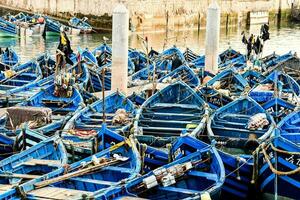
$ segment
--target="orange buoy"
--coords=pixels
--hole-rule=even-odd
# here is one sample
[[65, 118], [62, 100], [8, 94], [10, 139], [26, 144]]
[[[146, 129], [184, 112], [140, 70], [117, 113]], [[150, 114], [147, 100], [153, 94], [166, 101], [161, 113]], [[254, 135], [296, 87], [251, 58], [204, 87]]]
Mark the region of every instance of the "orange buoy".
[[37, 21], [39, 22], [37, 23], [43, 24], [44, 22], [44, 18], [43, 17], [39, 17]]

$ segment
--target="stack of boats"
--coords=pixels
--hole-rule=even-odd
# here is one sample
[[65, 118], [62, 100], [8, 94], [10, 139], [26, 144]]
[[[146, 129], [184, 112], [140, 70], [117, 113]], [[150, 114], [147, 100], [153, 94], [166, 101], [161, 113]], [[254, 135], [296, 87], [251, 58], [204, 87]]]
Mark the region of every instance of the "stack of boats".
[[[47, 52], [21, 65], [16, 52], [12, 49], [6, 49], [1, 56], [0, 93], [0, 104], [4, 111], [0, 119], [0, 199], [106, 199], [129, 198], [162, 199], [252, 199], [286, 197], [292, 199], [298, 199], [300, 195], [300, 113], [299, 58], [293, 54], [277, 55], [273, 54], [257, 61], [246, 61], [245, 56], [239, 52], [229, 49], [220, 54], [219, 72], [214, 74], [204, 69], [205, 57], [196, 54], [189, 49], [184, 52], [174, 46], [162, 52], [148, 55], [132, 48], [128, 53], [129, 86], [133, 92], [126, 96], [119, 92], [104, 92], [111, 90], [111, 57], [112, 49], [106, 44], [102, 44], [93, 50], [79, 49], [78, 55], [71, 55], [74, 65], [65, 66], [65, 73], [74, 75], [71, 96], [60, 96], [55, 94], [56, 79], [55, 74], [56, 60]], [[72, 24], [79, 24], [84, 27], [84, 21], [72, 20]], [[96, 97], [101, 91], [107, 95], [103, 98]]]
[[92, 33], [93, 29], [91, 25], [87, 22], [87, 18], [80, 19], [75, 17], [71, 18], [68, 22], [68, 24], [63, 24], [56, 20], [48, 16], [40, 15], [36, 14], [31, 16], [22, 12], [16, 15], [7, 14], [0, 18], [0, 37], [18, 37], [23, 36], [42, 35], [44, 36], [59, 35], [61, 29], [63, 28], [68, 34], [77, 35], [81, 33]]

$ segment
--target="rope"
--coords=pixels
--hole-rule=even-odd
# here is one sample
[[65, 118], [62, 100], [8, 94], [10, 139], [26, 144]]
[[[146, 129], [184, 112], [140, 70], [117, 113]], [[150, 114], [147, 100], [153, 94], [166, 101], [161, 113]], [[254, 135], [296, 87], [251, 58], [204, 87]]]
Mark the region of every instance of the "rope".
[[270, 160], [269, 157], [266, 152], [265, 147], [265, 143], [262, 143], [261, 147], [262, 147], [261, 149], [265, 159], [266, 159], [267, 162], [271, 171], [275, 174], [281, 176], [288, 175], [292, 175], [296, 174], [300, 172], [300, 167], [297, 168], [293, 170], [285, 172], [277, 170], [278, 169], [275, 169]]
[[[293, 97], [297, 97], [298, 96], [294, 90], [293, 86], [291, 82], [291, 79], [288, 78], [288, 83], [291, 89], [292, 89], [292, 94], [295, 96]], [[287, 74], [287, 71], [286, 73], [284, 69], [283, 72]], [[298, 101], [297, 103], [299, 103]], [[296, 99], [297, 101], [297, 98]]]
[[145, 159], [144, 161], [145, 157], [147, 148], [147, 145], [145, 144], [141, 144], [140, 147], [141, 162], [141, 167], [142, 165], [141, 169], [143, 170], [141, 172], [143, 175], [144, 171]]
[[270, 145], [271, 147], [274, 151], [285, 154], [289, 154], [300, 155], [300, 152], [290, 152], [276, 148], [271, 142]]
[[247, 162], [250, 161], [252, 157], [249, 157], [245, 162], [244, 160], [243, 164], [239, 165], [239, 167], [232, 171], [228, 174], [225, 176], [226, 179], [229, 175], [230, 176], [236, 172], [245, 165], [249, 163]]

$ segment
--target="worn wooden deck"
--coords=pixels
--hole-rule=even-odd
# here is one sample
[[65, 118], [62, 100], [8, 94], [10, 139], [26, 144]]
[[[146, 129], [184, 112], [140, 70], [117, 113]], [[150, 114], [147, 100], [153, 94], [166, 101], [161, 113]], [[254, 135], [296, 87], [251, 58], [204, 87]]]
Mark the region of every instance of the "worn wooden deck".
[[73, 199], [71, 200], [77, 199], [81, 199], [85, 196], [86, 197], [92, 196], [92, 194], [94, 193], [85, 191], [69, 189], [56, 187], [43, 187], [45, 188], [38, 189], [28, 193], [30, 195], [34, 195], [37, 199], [62, 200]]

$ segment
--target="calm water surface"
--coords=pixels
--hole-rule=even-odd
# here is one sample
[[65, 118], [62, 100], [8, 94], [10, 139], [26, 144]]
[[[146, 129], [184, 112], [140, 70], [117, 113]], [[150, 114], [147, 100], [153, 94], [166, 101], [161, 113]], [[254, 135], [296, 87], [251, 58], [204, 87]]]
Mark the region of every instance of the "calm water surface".
[[[201, 30], [200, 32], [193, 30], [189, 30], [187, 31], [170, 31], [167, 37], [165, 33], [155, 33], [139, 34], [143, 37], [147, 36], [149, 40], [149, 45], [155, 49], [161, 51], [166, 48], [175, 45], [182, 49], [189, 48], [198, 54], [204, 54], [205, 38], [205, 30]], [[271, 25], [270, 32], [272, 39], [266, 42], [263, 55], [267, 55], [274, 52], [281, 54], [291, 51], [300, 53], [300, 24], [285, 24], [280, 27]], [[54, 36], [44, 39], [39, 36], [31, 36], [33, 37], [19, 38], [0, 38], [0, 46], [3, 47], [11, 46], [18, 52], [23, 62], [35, 57], [42, 52], [48, 51], [54, 54], [56, 48], [58, 44], [58, 37]], [[245, 28], [234, 27], [229, 30], [221, 29], [220, 46], [220, 51], [226, 49], [230, 46], [235, 49], [243, 53], [245, 52], [245, 47], [241, 41], [241, 33]], [[90, 34], [92, 35], [70, 36], [70, 38], [73, 50], [75, 50], [79, 47], [84, 48], [88, 47], [91, 50], [103, 42], [103, 36], [111, 39], [111, 34]], [[130, 47], [139, 49], [143, 49], [142, 44], [137, 34], [131, 34], [130, 36], [129, 43]], [[250, 27], [246, 32], [256, 33], [258, 28], [259, 27]]]

